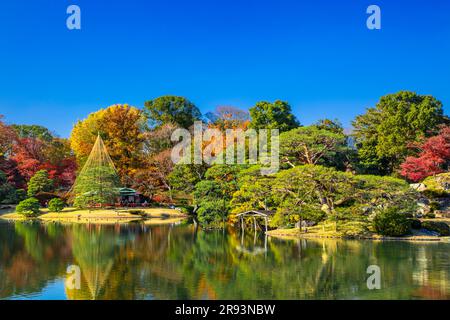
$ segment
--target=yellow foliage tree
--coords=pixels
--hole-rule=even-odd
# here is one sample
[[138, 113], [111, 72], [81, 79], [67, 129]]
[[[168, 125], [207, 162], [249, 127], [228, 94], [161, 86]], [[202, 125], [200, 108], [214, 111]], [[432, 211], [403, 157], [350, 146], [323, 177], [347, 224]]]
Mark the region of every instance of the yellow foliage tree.
[[127, 177], [132, 177], [136, 171], [142, 166], [143, 146], [145, 135], [146, 119], [143, 113], [137, 108], [125, 104], [123, 105], [114, 105], [90, 114], [86, 119], [77, 122], [71, 133], [71, 146], [75, 153], [78, 162], [81, 168], [86, 161], [91, 151], [97, 137], [100, 133], [119, 174], [123, 181], [128, 181]]

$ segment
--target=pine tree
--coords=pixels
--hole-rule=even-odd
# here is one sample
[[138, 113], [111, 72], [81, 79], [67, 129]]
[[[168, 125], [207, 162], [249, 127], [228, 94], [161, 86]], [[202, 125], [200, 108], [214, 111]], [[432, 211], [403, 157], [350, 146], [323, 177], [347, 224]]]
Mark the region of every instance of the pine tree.
[[115, 203], [116, 200], [119, 195], [120, 180], [113, 162], [110, 157], [101, 137], [98, 135], [97, 139], [89, 156], [83, 168], [79, 174], [71, 191], [71, 192], [74, 197], [74, 204], [76, 207], [83, 208], [95, 205], [103, 205]]

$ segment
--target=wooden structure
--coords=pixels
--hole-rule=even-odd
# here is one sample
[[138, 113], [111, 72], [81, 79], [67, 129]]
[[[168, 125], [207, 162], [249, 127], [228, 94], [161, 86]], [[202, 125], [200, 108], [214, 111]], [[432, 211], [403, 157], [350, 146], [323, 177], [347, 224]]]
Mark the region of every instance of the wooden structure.
[[244, 218], [247, 217], [252, 217], [253, 219], [255, 231], [256, 233], [257, 225], [256, 218], [264, 218], [265, 224], [265, 230], [267, 233], [268, 229], [268, 220], [274, 213], [273, 211], [263, 210], [251, 210], [241, 213], [240, 213], [235, 216], [240, 218], [241, 226], [242, 230], [244, 230]]

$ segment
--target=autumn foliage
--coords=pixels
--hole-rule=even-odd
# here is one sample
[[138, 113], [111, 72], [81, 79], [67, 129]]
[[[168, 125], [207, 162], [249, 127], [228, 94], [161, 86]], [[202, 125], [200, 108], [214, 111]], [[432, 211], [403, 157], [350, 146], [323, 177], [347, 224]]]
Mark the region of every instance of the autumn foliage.
[[419, 154], [415, 157], [411, 156], [406, 158], [405, 162], [401, 166], [401, 174], [408, 179], [415, 182], [420, 181], [429, 176], [448, 171], [450, 162], [450, 126], [445, 126], [440, 131], [438, 135], [429, 138], [419, 145], [412, 145], [411, 147], [419, 150]]
[[146, 125], [146, 119], [143, 113], [139, 109], [126, 105], [115, 105], [90, 114], [87, 118], [77, 123], [73, 129], [70, 138], [71, 142], [71, 146], [76, 155], [79, 166], [83, 165], [91, 151], [97, 138], [98, 134], [102, 137], [108, 151], [123, 181], [126, 185], [125, 177], [132, 177], [142, 164], [142, 154], [144, 139], [144, 129]]
[[[41, 170], [46, 170], [50, 178], [54, 180], [58, 188], [67, 189], [72, 185], [75, 177], [77, 167], [75, 159], [70, 148], [69, 142], [65, 139], [58, 138], [51, 135], [46, 128], [35, 126], [9, 126], [0, 120], [0, 137], [1, 141], [0, 170], [4, 172], [7, 176], [8, 181], [18, 188], [26, 188], [28, 182], [35, 173]], [[45, 138], [44, 136], [30, 134], [30, 128], [40, 132], [46, 132]]]

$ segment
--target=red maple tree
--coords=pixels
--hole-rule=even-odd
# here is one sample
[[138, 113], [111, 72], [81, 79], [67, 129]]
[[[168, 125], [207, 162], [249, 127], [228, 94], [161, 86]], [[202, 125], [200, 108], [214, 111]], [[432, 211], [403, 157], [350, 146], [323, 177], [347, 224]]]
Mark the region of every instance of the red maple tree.
[[419, 153], [417, 157], [410, 156], [406, 158], [405, 162], [401, 166], [401, 175], [412, 181], [417, 182], [429, 176], [448, 171], [450, 163], [450, 126], [445, 126], [440, 131], [438, 135], [431, 137], [419, 145], [411, 146], [419, 149]]

